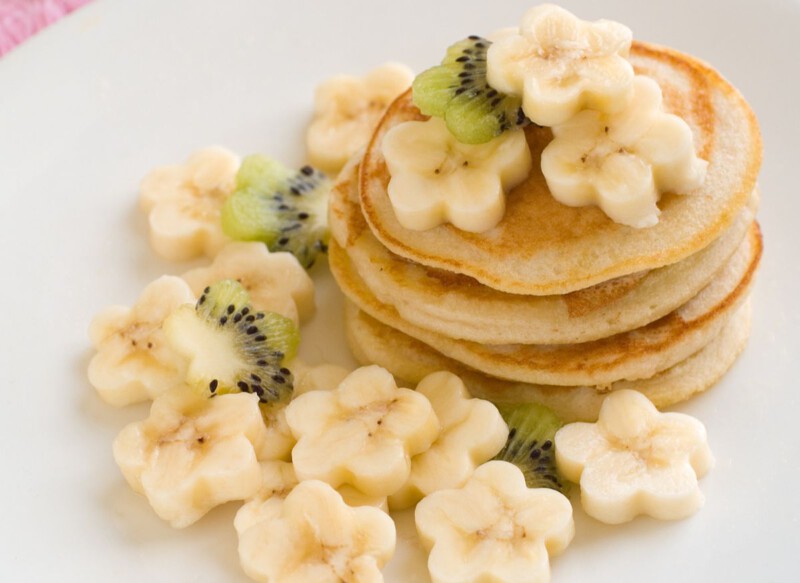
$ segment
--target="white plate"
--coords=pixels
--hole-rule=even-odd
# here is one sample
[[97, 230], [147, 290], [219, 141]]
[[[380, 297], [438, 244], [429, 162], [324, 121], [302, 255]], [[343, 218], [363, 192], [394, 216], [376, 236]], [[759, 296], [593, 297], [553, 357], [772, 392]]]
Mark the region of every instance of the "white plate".
[[[515, 23], [530, 3], [519, 1], [430, 0], [309, 2], [97, 0], [0, 60], [0, 231], [2, 238], [0, 422], [2, 457], [0, 571], [13, 581], [246, 581], [237, 564], [232, 505], [219, 509], [188, 530], [176, 531], [157, 520], [142, 499], [129, 491], [113, 461], [109, 444], [124, 423], [145, 416], [146, 406], [115, 410], [98, 400], [84, 377], [90, 351], [85, 330], [92, 314], [107, 304], [132, 302], [145, 284], [164, 272], [179, 273], [186, 268], [158, 260], [148, 247], [144, 220], [136, 206], [138, 180], [154, 165], [180, 161], [195, 148], [218, 142], [241, 153], [266, 152], [294, 165], [303, 162], [303, 132], [310, 115], [313, 86], [339, 72], [361, 73], [386, 60], [403, 60], [418, 71], [439, 61], [447, 45], [470, 33], [484, 33]], [[637, 38], [667, 44], [707, 59], [729, 77], [752, 103], [762, 123], [766, 154], [761, 180], [766, 252], [755, 290], [755, 324], [749, 348], [719, 386], [680, 408], [705, 421], [718, 465], [701, 484], [707, 498], [705, 509], [689, 520], [672, 523], [641, 519], [620, 527], [604, 527], [576, 511], [577, 535], [567, 552], [552, 562], [553, 580], [560, 583], [638, 581], [800, 581], [800, 497], [796, 492], [800, 478], [798, 299], [800, 279], [796, 249], [800, 210], [798, 202], [800, 6], [796, 1], [693, 0], [589, 2], [564, 2], [583, 18], [610, 17], [630, 25]], [[303, 353], [311, 361], [350, 362], [342, 341], [339, 295], [323, 268], [318, 270], [320, 314], [305, 331]], [[404, 546], [388, 569], [392, 583], [426, 580], [419, 574], [403, 574], [419, 551]]]

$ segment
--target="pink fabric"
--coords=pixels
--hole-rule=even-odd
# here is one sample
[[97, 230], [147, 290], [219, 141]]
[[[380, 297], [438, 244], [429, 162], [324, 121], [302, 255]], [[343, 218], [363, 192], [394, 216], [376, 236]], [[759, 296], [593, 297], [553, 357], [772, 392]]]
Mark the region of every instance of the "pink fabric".
[[0, 57], [37, 32], [69, 13], [90, 1], [91, 0], [0, 0]]

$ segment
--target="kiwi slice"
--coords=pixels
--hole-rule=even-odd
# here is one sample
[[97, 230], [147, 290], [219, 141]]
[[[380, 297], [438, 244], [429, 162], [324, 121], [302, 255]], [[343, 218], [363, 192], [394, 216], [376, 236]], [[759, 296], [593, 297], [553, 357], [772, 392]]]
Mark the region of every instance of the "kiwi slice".
[[236, 175], [236, 190], [256, 189], [267, 192], [271, 192], [280, 188], [282, 184], [291, 178], [294, 172], [278, 161], [263, 155], [255, 154], [245, 158]]
[[255, 393], [263, 403], [289, 400], [293, 386], [293, 374], [282, 363], [295, 355], [299, 339], [298, 329], [292, 320], [276, 313], [254, 311], [250, 305], [249, 295], [239, 283], [233, 280], [223, 280], [206, 288], [195, 305], [181, 307], [171, 314], [164, 323], [164, 330], [173, 347], [190, 359], [186, 383], [210, 397], [220, 394], [239, 392]]
[[264, 242], [271, 251], [286, 251], [292, 253], [305, 268], [311, 268], [319, 252], [326, 252], [329, 235], [327, 220], [327, 203], [331, 182], [323, 173], [309, 166], [304, 166], [298, 171], [291, 170], [279, 162], [262, 155], [252, 155], [244, 159], [236, 177], [236, 189], [224, 204], [221, 217], [223, 231], [230, 237], [237, 240]]
[[557, 471], [555, 459], [555, 446], [554, 435], [563, 424], [556, 414], [546, 407], [535, 403], [521, 405], [499, 405], [498, 409], [509, 427], [509, 435], [505, 446], [494, 459], [506, 461], [515, 465], [522, 471], [528, 488], [550, 488], [566, 494], [570, 485]]
[[412, 100], [423, 114], [443, 118], [454, 137], [462, 143], [473, 144], [485, 143], [510, 129], [526, 125], [529, 121], [522, 110], [521, 98], [502, 93], [489, 86], [486, 74], [486, 53], [492, 41], [473, 35], [450, 46], [441, 65], [429, 69], [416, 76], [412, 86]]

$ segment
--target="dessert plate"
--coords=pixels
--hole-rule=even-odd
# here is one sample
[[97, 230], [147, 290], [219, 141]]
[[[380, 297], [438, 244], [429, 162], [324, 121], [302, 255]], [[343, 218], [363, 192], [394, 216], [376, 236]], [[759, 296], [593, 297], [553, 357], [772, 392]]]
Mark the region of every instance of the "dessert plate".
[[[195, 148], [218, 143], [241, 153], [264, 152], [296, 166], [304, 161], [303, 132], [310, 118], [314, 85], [337, 72], [359, 74], [387, 60], [401, 60], [418, 71], [437, 62], [454, 40], [514, 24], [531, 3], [514, 0], [495, 4], [470, 0], [308, 3], [123, 0], [97, 0], [0, 59], [0, 223], [2, 263], [0, 350], [3, 377], [0, 413], [3, 519], [0, 528], [0, 565], [6, 578], [21, 581], [139, 581], [246, 582], [238, 563], [232, 519], [237, 505], [221, 507], [190, 528], [177, 532], [156, 518], [143, 499], [130, 491], [112, 460], [111, 441], [124, 424], [146, 416], [146, 405], [117, 410], [99, 401], [84, 376], [91, 353], [86, 331], [92, 315], [106, 305], [132, 303], [146, 283], [164, 273], [181, 273], [192, 265], [160, 261], [147, 246], [145, 221], [137, 206], [137, 182], [153, 166], [180, 161]], [[584, 19], [613, 18], [630, 26], [637, 38], [670, 45], [711, 62], [740, 89], [760, 117], [765, 143], [760, 219], [765, 239], [765, 254], [753, 295], [753, 331], [749, 346], [727, 377], [715, 388], [679, 408], [705, 422], [717, 465], [702, 482], [706, 506], [691, 519], [667, 524], [643, 518], [616, 528], [598, 524], [576, 507], [576, 537], [565, 553], [552, 561], [552, 581], [567, 583], [634, 581], [800, 581], [797, 542], [800, 531], [800, 498], [794, 492], [800, 479], [798, 413], [800, 272], [796, 255], [800, 137], [800, 89], [795, 56], [800, 53], [800, 4], [795, 0], [732, 2], [724, 0], [615, 0], [602, 3], [574, 0], [563, 4]], [[342, 299], [323, 264], [314, 269], [319, 312], [303, 332], [302, 356], [308, 361], [353, 365], [342, 339]], [[385, 575], [389, 583], [426, 582], [423, 553], [414, 540], [413, 516], [399, 516], [400, 546]]]

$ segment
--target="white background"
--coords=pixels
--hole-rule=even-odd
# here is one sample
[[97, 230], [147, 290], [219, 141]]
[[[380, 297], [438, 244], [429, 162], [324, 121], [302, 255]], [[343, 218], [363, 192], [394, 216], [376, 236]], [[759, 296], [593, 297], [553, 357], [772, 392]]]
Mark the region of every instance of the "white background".
[[[97, 0], [0, 59], [0, 228], [3, 275], [0, 285], [0, 501], [0, 579], [19, 581], [247, 581], [237, 566], [232, 504], [214, 512], [191, 528], [177, 532], [158, 521], [141, 498], [129, 491], [111, 457], [111, 440], [125, 423], [145, 416], [146, 406], [117, 411], [99, 401], [84, 377], [91, 351], [85, 330], [93, 314], [107, 304], [133, 302], [146, 283], [163, 273], [180, 273], [188, 267], [159, 261], [147, 246], [145, 222], [136, 206], [138, 181], [152, 166], [179, 161], [196, 148], [217, 142], [241, 153], [264, 152], [295, 165], [303, 163], [303, 131], [309, 120], [314, 85], [337, 72], [360, 74], [387, 60], [401, 60], [419, 71], [438, 62], [449, 44], [463, 37], [515, 24], [530, 2], [516, 1], [428, 0], [305, 2], [179, 0]], [[765, 146], [760, 217], [767, 246], [755, 290], [753, 335], [747, 351], [720, 385], [681, 408], [705, 421], [718, 465], [702, 483], [706, 507], [692, 519], [668, 524], [642, 518], [620, 527], [605, 527], [576, 512], [577, 535], [565, 554], [552, 562], [554, 582], [682, 581], [779, 582], [800, 580], [800, 416], [799, 265], [798, 261], [800, 134], [800, 3], [787, 0], [695, 0], [586, 2], [562, 2], [584, 19], [611, 18], [629, 25], [638, 39], [667, 44], [708, 60], [741, 89], [761, 120]], [[303, 354], [311, 361], [349, 362], [341, 332], [340, 299], [323, 267], [318, 269], [320, 314], [304, 332]], [[422, 581], [417, 574], [402, 574], [419, 554], [405, 546], [390, 567], [389, 582]]]

